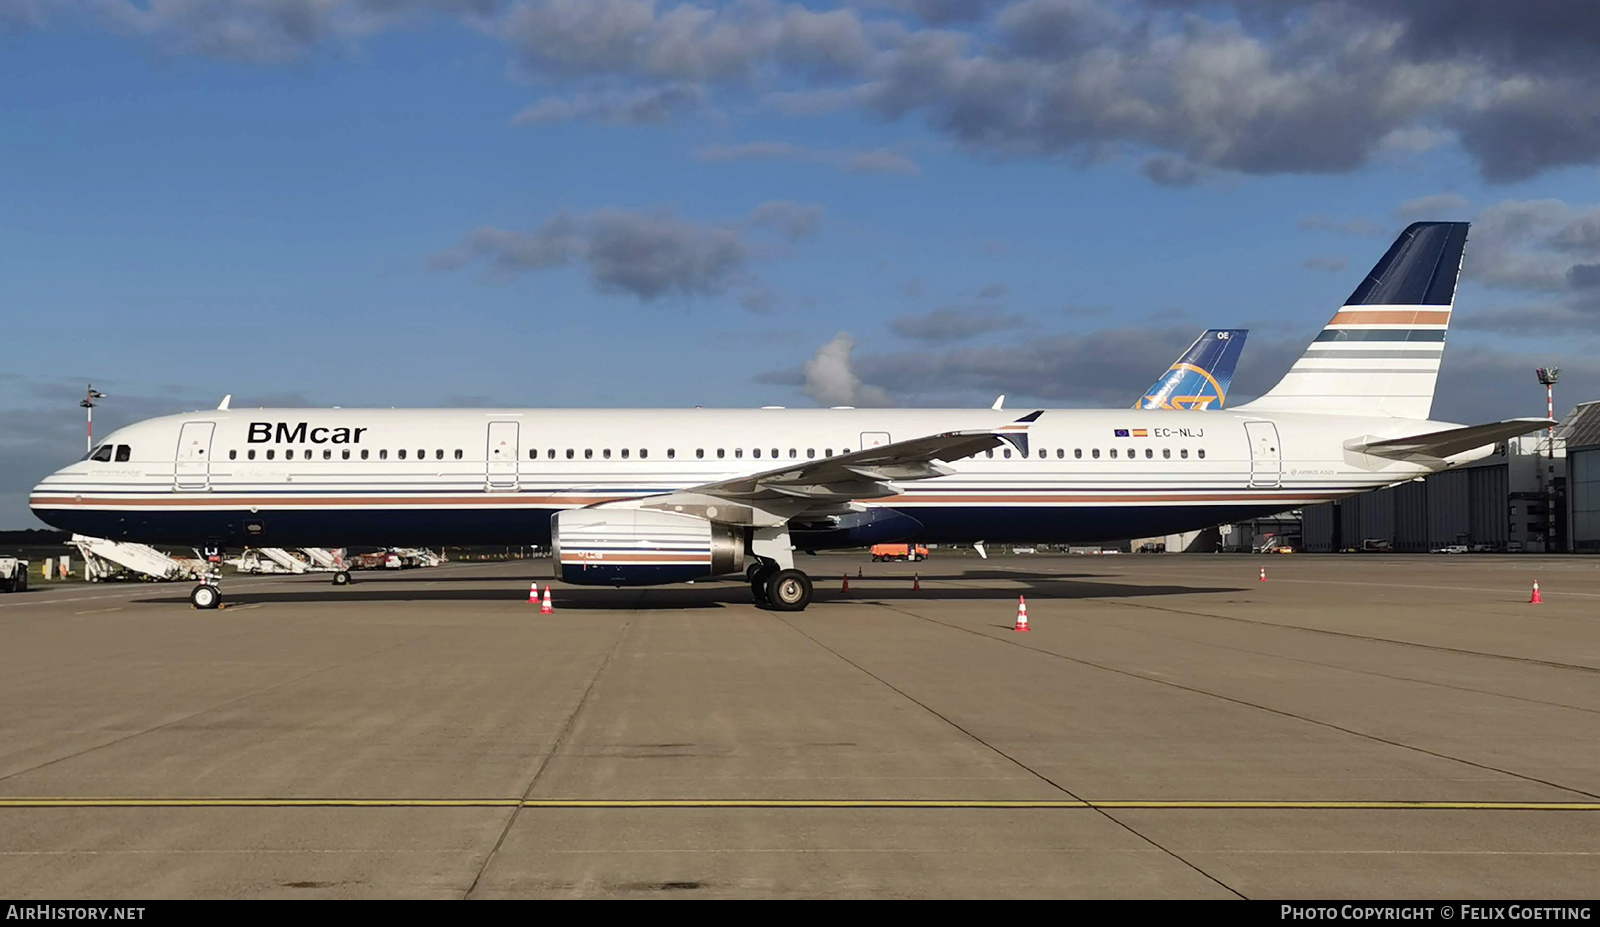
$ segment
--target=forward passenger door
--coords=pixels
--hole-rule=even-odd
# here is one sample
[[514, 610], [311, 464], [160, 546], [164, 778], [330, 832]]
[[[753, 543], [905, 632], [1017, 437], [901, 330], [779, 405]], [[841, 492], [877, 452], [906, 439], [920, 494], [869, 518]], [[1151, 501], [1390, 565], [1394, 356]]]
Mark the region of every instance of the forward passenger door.
[[486, 462], [486, 491], [497, 492], [518, 492], [519, 432], [519, 422], [490, 422], [488, 428]]
[[210, 422], [186, 422], [182, 426], [175, 459], [175, 489], [179, 491], [209, 491], [209, 458], [215, 424]]

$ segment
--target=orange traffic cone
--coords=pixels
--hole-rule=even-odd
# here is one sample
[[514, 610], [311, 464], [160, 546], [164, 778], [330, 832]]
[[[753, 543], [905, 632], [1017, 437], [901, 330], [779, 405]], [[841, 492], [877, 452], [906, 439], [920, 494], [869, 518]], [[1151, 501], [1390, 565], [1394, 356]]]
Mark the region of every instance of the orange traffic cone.
[[1028, 620], [1025, 597], [1019, 595], [1019, 604], [1014, 631], [1021, 632], [1027, 632], [1030, 630]]
[[540, 610], [541, 614], [553, 614], [553, 607], [551, 598], [550, 587], [547, 585], [544, 591], [543, 598]]
[[538, 586], [537, 582], [531, 582], [528, 600], [529, 604], [539, 604]]
[[920, 591], [920, 577], [919, 573], [914, 574], [914, 578], [913, 591]]
[[841, 592], [849, 592], [849, 586], [847, 573], [843, 578], [842, 587]]
[[1533, 584], [1531, 599], [1529, 604], [1542, 604], [1542, 597], [1537, 579]]
[[1259, 581], [1264, 582], [1268, 581], [1264, 566], [1260, 568]]

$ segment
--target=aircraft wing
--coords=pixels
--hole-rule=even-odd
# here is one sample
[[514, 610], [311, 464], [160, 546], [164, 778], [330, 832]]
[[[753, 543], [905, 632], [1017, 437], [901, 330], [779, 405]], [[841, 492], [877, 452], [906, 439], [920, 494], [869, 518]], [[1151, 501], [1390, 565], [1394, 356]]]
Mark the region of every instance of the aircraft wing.
[[1555, 420], [1536, 418], [1521, 418], [1473, 426], [1467, 426], [1411, 436], [1358, 443], [1349, 449], [1384, 457], [1402, 457], [1414, 455], [1443, 458], [1555, 425]]
[[761, 512], [785, 521], [801, 512], [831, 509], [854, 499], [883, 497], [898, 494], [891, 482], [919, 480], [948, 475], [954, 471], [940, 462], [959, 460], [1009, 443], [1025, 456], [1028, 452], [1027, 428], [1043, 414], [1041, 409], [994, 429], [952, 431], [859, 450], [826, 458], [795, 461], [784, 467], [695, 486], [671, 493], [627, 501], [640, 507], [697, 514], [726, 523], [759, 523]]

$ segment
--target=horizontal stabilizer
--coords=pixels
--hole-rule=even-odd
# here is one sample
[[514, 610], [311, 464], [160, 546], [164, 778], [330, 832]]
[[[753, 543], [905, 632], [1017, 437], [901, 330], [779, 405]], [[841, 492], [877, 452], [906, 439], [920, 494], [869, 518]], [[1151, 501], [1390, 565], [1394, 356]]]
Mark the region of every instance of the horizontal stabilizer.
[[1535, 418], [1520, 418], [1492, 423], [1462, 427], [1412, 436], [1359, 443], [1348, 447], [1353, 450], [1384, 457], [1402, 457], [1417, 455], [1435, 458], [1445, 458], [1510, 438], [1553, 426], [1554, 420]]

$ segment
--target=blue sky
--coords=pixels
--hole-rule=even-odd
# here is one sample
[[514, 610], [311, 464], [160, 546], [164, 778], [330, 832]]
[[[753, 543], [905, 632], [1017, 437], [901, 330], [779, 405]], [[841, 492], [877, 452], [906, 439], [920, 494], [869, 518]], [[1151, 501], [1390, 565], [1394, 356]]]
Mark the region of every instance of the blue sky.
[[1369, 0], [1192, 4], [1179, 0], [883, 0], [839, 7], [761, 2], [694, 5], [628, 0], [148, 0], [0, 0], [0, 320], [7, 334], [0, 376], [0, 526], [34, 526], [24, 494], [37, 477], [82, 451], [80, 396], [86, 380], [113, 395], [100, 408], [102, 427], [218, 400], [324, 405], [736, 406], [837, 404], [985, 405], [1003, 391], [1012, 406], [1124, 405], [1203, 327], [1251, 327], [1236, 386], [1241, 396], [1271, 385], [1408, 220], [1439, 217], [1475, 221], [1435, 415], [1462, 421], [1541, 412], [1533, 365], [1563, 365], [1560, 405], [1600, 396], [1591, 314], [1600, 306], [1600, 100], [1595, 12], [1574, 13], [1552, 34], [1540, 2], [1441, 31], [1439, 4], [1420, 1], [1404, 16]]

